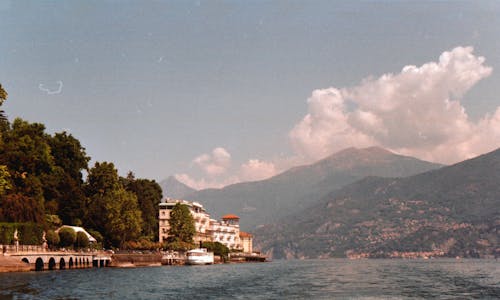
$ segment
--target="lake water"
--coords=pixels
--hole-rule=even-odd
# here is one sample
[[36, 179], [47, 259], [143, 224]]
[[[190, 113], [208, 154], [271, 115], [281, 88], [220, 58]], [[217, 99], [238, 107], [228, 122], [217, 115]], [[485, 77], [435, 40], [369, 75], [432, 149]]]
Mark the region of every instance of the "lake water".
[[500, 261], [492, 260], [454, 260], [450, 259], [420, 260], [360, 260], [330, 259], [328, 260], [278, 261], [267, 263], [239, 264], [181, 267], [171, 266], [124, 269], [109, 268], [0, 274], [0, 299], [307, 299], [427, 299], [431, 298], [448, 299], [500, 299]]

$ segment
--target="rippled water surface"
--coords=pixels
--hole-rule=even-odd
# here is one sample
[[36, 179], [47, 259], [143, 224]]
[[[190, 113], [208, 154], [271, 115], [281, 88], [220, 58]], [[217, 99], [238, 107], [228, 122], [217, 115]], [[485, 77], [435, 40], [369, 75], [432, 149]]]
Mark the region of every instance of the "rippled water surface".
[[500, 299], [500, 261], [492, 260], [352, 260], [332, 259], [328, 260], [279, 261], [265, 263], [180, 267], [169, 266], [145, 268], [119, 269], [112, 268], [0, 274], [0, 299], [306, 299], [427, 299], [431, 298], [448, 299]]

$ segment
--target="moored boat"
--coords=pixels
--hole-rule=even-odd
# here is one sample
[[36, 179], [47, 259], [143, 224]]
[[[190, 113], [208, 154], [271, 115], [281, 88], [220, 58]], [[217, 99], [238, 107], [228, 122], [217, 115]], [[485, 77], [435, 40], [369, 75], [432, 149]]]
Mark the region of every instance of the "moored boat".
[[194, 249], [187, 251], [186, 258], [186, 264], [191, 265], [204, 265], [213, 264], [214, 262], [214, 253], [212, 252], [208, 252], [206, 248], [196, 248], [198, 249]]

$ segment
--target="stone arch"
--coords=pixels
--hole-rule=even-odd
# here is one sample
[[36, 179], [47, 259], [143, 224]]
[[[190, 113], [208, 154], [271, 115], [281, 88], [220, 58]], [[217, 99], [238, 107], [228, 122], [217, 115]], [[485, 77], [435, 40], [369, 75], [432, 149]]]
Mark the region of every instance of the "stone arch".
[[29, 264], [29, 262], [28, 257], [27, 259], [26, 257], [22, 259], [22, 262]]
[[86, 258], [86, 265], [89, 266], [90, 266], [90, 263], [88, 258]]
[[59, 268], [60, 270], [64, 270], [66, 267], [66, 263], [64, 258], [62, 257], [61, 256], [59, 263]]
[[44, 269], [44, 263], [42, 258], [40, 257], [39, 256], [36, 260], [35, 265], [35, 270], [38, 271], [43, 271]]
[[73, 268], [74, 263], [73, 258], [74, 257], [70, 257], [69, 259], [68, 266], [70, 269]]
[[50, 270], [54, 270], [56, 265], [56, 262], [54, 258], [52, 256], [49, 260], [48, 265], [48, 269]]
[[80, 268], [82, 266], [83, 262], [82, 263], [82, 259], [80, 256], [79, 260]]

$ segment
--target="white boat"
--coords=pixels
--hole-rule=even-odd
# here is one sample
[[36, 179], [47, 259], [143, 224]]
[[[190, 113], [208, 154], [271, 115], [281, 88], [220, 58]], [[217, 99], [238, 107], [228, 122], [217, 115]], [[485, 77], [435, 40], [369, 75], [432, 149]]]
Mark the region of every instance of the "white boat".
[[194, 249], [187, 251], [186, 258], [186, 264], [191, 265], [204, 265], [213, 264], [214, 262], [214, 253], [212, 252], [208, 252], [206, 248], [196, 248], [198, 249]]

